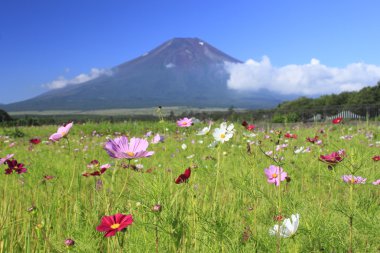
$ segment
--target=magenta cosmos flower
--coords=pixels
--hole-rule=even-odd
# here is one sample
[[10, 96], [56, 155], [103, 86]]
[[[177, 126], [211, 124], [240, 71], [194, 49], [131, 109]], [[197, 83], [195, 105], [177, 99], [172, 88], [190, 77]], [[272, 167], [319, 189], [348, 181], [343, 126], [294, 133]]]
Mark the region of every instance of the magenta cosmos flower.
[[182, 127], [189, 127], [193, 124], [192, 119], [190, 119], [186, 117], [177, 121], [177, 126]]
[[371, 183], [374, 185], [380, 185], [380, 179], [377, 180]]
[[121, 231], [133, 223], [133, 220], [132, 215], [126, 215], [118, 213], [119, 214], [108, 216], [104, 216], [101, 221], [100, 225], [96, 227], [97, 231], [101, 232], [105, 232], [104, 238], [105, 237], [115, 236], [116, 232]]
[[149, 157], [154, 154], [154, 151], [146, 151], [149, 144], [147, 140], [133, 137], [128, 142], [128, 137], [124, 136], [119, 137], [114, 139], [115, 140], [110, 140], [105, 144], [104, 148], [107, 152], [112, 158], [123, 159], [123, 158], [128, 159], [133, 159], [138, 158]]
[[71, 122], [69, 123], [64, 125], [58, 128], [57, 132], [53, 134], [49, 137], [49, 141], [50, 140], [54, 142], [59, 141], [61, 138], [66, 137], [70, 130], [73, 125], [73, 122]]
[[345, 155], [345, 151], [344, 150], [340, 150], [336, 152], [332, 152], [331, 154], [325, 155], [320, 155], [319, 160], [326, 163], [330, 165], [334, 165], [342, 161]]
[[359, 176], [347, 175], [343, 175], [342, 178], [343, 181], [350, 184], [363, 184], [365, 183], [367, 179], [365, 178], [363, 178]]
[[287, 176], [287, 173], [283, 171], [283, 168], [274, 165], [270, 165], [268, 169], [267, 167], [264, 171], [267, 178], [267, 182], [269, 183], [273, 183], [277, 186], [279, 186], [280, 182], [285, 180]]

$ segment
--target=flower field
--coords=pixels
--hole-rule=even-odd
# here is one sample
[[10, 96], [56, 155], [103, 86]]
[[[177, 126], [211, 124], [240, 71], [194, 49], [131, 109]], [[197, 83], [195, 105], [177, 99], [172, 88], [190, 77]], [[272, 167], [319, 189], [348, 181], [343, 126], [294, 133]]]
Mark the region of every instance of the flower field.
[[380, 252], [380, 125], [364, 123], [350, 125], [341, 120], [321, 124], [284, 126], [280, 127], [260, 126], [245, 122], [196, 122], [184, 117], [176, 122], [150, 122], [130, 121], [123, 123], [91, 123], [81, 124], [74, 122], [60, 126], [20, 127], [17, 131], [26, 134], [21, 137], [12, 136], [12, 128], [0, 129], [0, 188], [1, 192], [0, 215], [0, 252], [237, 252]]

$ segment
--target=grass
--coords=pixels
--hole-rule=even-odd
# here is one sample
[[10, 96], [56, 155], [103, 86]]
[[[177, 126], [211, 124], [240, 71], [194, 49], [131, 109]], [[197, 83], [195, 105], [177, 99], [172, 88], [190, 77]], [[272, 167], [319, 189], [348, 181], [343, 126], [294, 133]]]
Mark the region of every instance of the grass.
[[[247, 131], [237, 123], [235, 137], [216, 148], [207, 147], [213, 140], [212, 134], [197, 137], [196, 132], [207, 124], [200, 124], [187, 129], [178, 129], [174, 122], [156, 123], [133, 121], [124, 123], [75, 124], [69, 133], [70, 148], [64, 138], [56, 143], [45, 142], [30, 147], [29, 138], [39, 137], [45, 140], [57, 130], [56, 126], [18, 128], [26, 134], [23, 138], [0, 137], [0, 158], [13, 152], [17, 161], [24, 163], [29, 172], [24, 174], [0, 175], [1, 200], [0, 217], [0, 252], [155, 252], [158, 246], [158, 252], [278, 252], [277, 237], [269, 235], [269, 231], [277, 222], [272, 218], [278, 214], [277, 187], [267, 183], [263, 170], [275, 162], [260, 151], [275, 150], [276, 142], [288, 143], [288, 147], [276, 153], [284, 158], [282, 166], [292, 180], [288, 183], [281, 182], [281, 215], [287, 218], [296, 213], [300, 213], [300, 226], [292, 238], [281, 238], [280, 252], [348, 252], [350, 248], [350, 230], [353, 236], [352, 252], [378, 252], [380, 245], [377, 234], [380, 228], [380, 187], [370, 183], [380, 178], [379, 163], [370, 159], [379, 152], [376, 142], [380, 140], [379, 127], [375, 125], [346, 126], [342, 125], [282, 126], [282, 135], [288, 131], [298, 135], [297, 139], [280, 138], [267, 127], [255, 130], [256, 137], [246, 137]], [[148, 130], [165, 136], [165, 142], [149, 146], [148, 150], [152, 150], [156, 153], [149, 158], [132, 160], [132, 164], [142, 164], [144, 168], [140, 171], [122, 168], [127, 162], [110, 158], [103, 148], [105, 142], [119, 134], [142, 137]], [[105, 238], [96, 229], [104, 215], [112, 215], [117, 213], [132, 214], [134, 222], [125, 233], [118, 232], [115, 237]], [[332, 170], [318, 160], [319, 155], [330, 153], [344, 148], [348, 156]], [[102, 164], [109, 163], [113, 166], [100, 177], [82, 177], [87, 164], [96, 158]], [[340, 176], [351, 173], [353, 169], [357, 175], [368, 178], [365, 185], [353, 185], [352, 199], [350, 203], [350, 185], [343, 182]], [[193, 168], [189, 182], [177, 185], [173, 181], [188, 167]], [[320, 146], [306, 142], [306, 137], [314, 137], [318, 133], [324, 144]], [[294, 149], [301, 146], [310, 147], [312, 152], [295, 154]], [[63, 243], [68, 237], [76, 241], [73, 247], [68, 247]], [[162, 212], [155, 212], [151, 209], [158, 203], [162, 206]], [[247, 152], [247, 141], [252, 141], [251, 153]], [[96, 190], [96, 183], [101, 178], [102, 188]], [[347, 135], [353, 135], [351, 140], [340, 139]], [[369, 132], [373, 133], [372, 140], [365, 137]], [[55, 176], [50, 180], [44, 180], [45, 175]], [[317, 132], [322, 128], [326, 131], [323, 135]], [[188, 146], [184, 151], [180, 146], [184, 143]], [[353, 217], [351, 228], [349, 217]], [[8, 132], [12, 129], [2, 129]]]

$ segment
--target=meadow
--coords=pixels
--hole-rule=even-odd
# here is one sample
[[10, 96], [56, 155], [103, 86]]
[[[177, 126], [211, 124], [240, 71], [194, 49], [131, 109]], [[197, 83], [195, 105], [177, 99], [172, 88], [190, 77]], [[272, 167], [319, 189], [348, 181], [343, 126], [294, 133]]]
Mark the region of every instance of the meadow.
[[[11, 134], [14, 128], [0, 129], [0, 157], [5, 161], [7, 155], [14, 154], [5, 164], [1, 164], [0, 187], [1, 192], [0, 215], [0, 252], [228, 252], [380, 252], [380, 185], [372, 184], [380, 178], [380, 141], [380, 127], [377, 123], [335, 124], [331, 122], [306, 125], [300, 124], [276, 126], [242, 126], [241, 122], [227, 122], [235, 124], [224, 132], [220, 122], [214, 122], [207, 133], [208, 122], [202, 122], [186, 127], [179, 127], [176, 122], [151, 122], [129, 121], [122, 123], [96, 123], [74, 124], [65, 137], [52, 141], [48, 138], [57, 131], [58, 126], [20, 127], [17, 131], [25, 134], [21, 138]], [[106, 143], [122, 136], [145, 138], [149, 143], [147, 151], [155, 151], [151, 156], [136, 159], [114, 158], [104, 148]], [[118, 213], [134, 217], [125, 229], [118, 231], [119, 223], [107, 225], [115, 234], [108, 237], [97, 228], [104, 218]], [[283, 223], [294, 214], [299, 214], [299, 226], [283, 227]], [[271, 165], [282, 168], [285, 173], [264, 173]], [[12, 167], [8, 164], [15, 159], [19, 163]], [[151, 143], [156, 134], [160, 135], [159, 140]], [[334, 158], [322, 158], [335, 152]], [[214, 133], [219, 134], [219, 141], [215, 141]], [[367, 179], [353, 178], [348, 175], [360, 176]], [[275, 230], [275, 224], [284, 229]], [[191, 175], [185, 172], [190, 167]], [[107, 169], [99, 169], [106, 164]]]

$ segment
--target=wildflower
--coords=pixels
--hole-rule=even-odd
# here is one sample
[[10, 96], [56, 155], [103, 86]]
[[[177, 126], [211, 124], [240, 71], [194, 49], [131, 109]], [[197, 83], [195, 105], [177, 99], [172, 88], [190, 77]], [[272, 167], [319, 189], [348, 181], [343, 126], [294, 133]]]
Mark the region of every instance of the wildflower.
[[332, 152], [331, 154], [325, 155], [320, 155], [319, 160], [326, 163], [330, 165], [334, 165], [342, 161], [345, 155], [345, 154], [344, 150], [341, 150], [337, 152]]
[[344, 117], [338, 117], [332, 120], [333, 125], [334, 124], [338, 124], [342, 122], [343, 118]]
[[156, 134], [153, 138], [151, 142], [152, 144], [156, 144], [160, 142], [163, 142], [164, 141], [164, 137], [162, 136], [159, 135], [161, 134]]
[[242, 124], [242, 126], [244, 126], [246, 130], [250, 131], [254, 130], [256, 126], [252, 124], [249, 124], [245, 121], [243, 121]]
[[350, 183], [353, 184], [363, 184], [365, 183], [367, 179], [365, 178], [363, 178], [359, 176], [347, 175], [343, 175], [342, 178], [343, 181], [350, 184]]
[[109, 216], [104, 216], [101, 221], [100, 225], [96, 227], [97, 231], [101, 232], [105, 232], [105, 233], [104, 237], [108, 237], [113, 236], [118, 232], [124, 230], [125, 228], [133, 223], [133, 220], [132, 215], [126, 215], [119, 213], [118, 214]]
[[105, 171], [111, 167], [111, 165], [109, 164], [105, 164], [100, 166], [100, 170], [96, 170], [96, 171], [90, 173], [90, 172], [83, 173], [82, 176], [88, 177], [89, 176], [99, 176], [106, 172]]
[[189, 127], [193, 124], [192, 119], [190, 119], [186, 117], [177, 121], [177, 126], [182, 127]]
[[152, 209], [153, 212], [161, 212], [162, 210], [162, 206], [158, 204], [157, 204], [153, 206]]
[[187, 182], [191, 174], [191, 169], [190, 167], [186, 169], [184, 173], [179, 176], [175, 181], [176, 184], [181, 184], [179, 183]]
[[371, 183], [374, 185], [380, 185], [380, 179], [377, 180]]
[[380, 161], [380, 155], [379, 155], [372, 157], [372, 160], [375, 161]]
[[50, 175], [46, 175], [42, 178], [44, 178], [44, 180], [48, 181], [53, 179], [55, 177]]
[[254, 130], [256, 126], [252, 124], [250, 124], [245, 128], [249, 131], [253, 131]]
[[12, 161], [8, 160], [6, 161], [8, 165], [8, 169], [5, 170], [5, 174], [12, 174], [13, 172], [13, 171], [17, 173], [18, 174], [26, 173], [27, 171], [27, 170], [22, 163], [18, 163], [16, 159], [15, 161], [14, 158]]
[[314, 144], [315, 143], [320, 139], [318, 138], [320, 137], [316, 136], [313, 138], [308, 137], [305, 139], [309, 142]]
[[49, 137], [49, 141], [50, 140], [54, 142], [58, 141], [62, 138], [66, 137], [70, 130], [73, 125], [73, 122], [71, 122], [69, 123], [64, 125], [58, 128], [57, 132], [53, 134]]
[[185, 150], [187, 149], [187, 146], [184, 142], [181, 146], [182, 149]]
[[75, 241], [73, 239], [67, 238], [64, 243], [67, 247], [70, 247], [75, 245]]
[[349, 140], [350, 140], [354, 137], [351, 135], [344, 135], [346, 136], [341, 136], [340, 139]]
[[293, 139], [297, 139], [297, 135], [295, 134], [287, 133], [283, 136], [286, 138]]
[[213, 136], [216, 142], [217, 141], [223, 143], [233, 137], [234, 131], [234, 126], [235, 125], [231, 124], [227, 126], [227, 124], [228, 123], [224, 122], [222, 124], [221, 122], [220, 128], [216, 128], [213, 133]]
[[14, 154], [7, 154], [5, 158], [0, 158], [0, 165], [3, 164], [5, 164], [8, 160], [14, 156]]
[[278, 234], [279, 233], [281, 237], [287, 238], [293, 236], [296, 232], [298, 228], [299, 224], [299, 214], [292, 214], [291, 217], [291, 219], [288, 218], [284, 220], [281, 226], [280, 227], [277, 223], [272, 229], [269, 230], [269, 234], [274, 236]]
[[279, 186], [281, 181], [284, 181], [287, 176], [287, 173], [283, 171], [283, 168], [274, 165], [270, 165], [268, 169], [267, 167], [264, 171], [267, 177], [267, 182], [269, 183], [273, 183], [277, 186]]
[[40, 143], [41, 143], [41, 139], [39, 138], [33, 138], [29, 140], [30, 143], [34, 145], [36, 145]]
[[114, 139], [111, 139], [105, 144], [104, 149], [106, 150], [110, 157], [120, 159], [124, 158], [127, 159], [134, 159], [138, 158], [149, 157], [154, 154], [154, 151], [145, 151], [148, 147], [149, 143], [144, 139], [132, 137], [129, 142], [127, 136], [122, 136]]
[[202, 130], [198, 131], [196, 135], [205, 135], [210, 131], [211, 127], [211, 122], [208, 127], [204, 127]]

